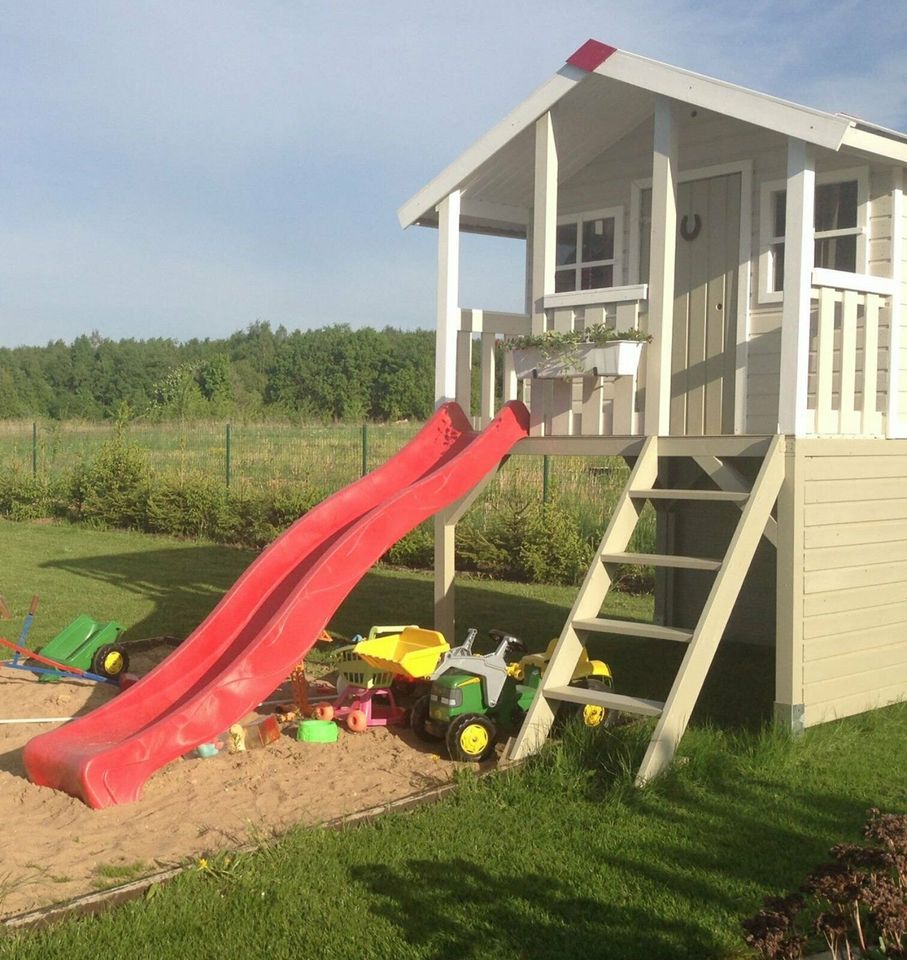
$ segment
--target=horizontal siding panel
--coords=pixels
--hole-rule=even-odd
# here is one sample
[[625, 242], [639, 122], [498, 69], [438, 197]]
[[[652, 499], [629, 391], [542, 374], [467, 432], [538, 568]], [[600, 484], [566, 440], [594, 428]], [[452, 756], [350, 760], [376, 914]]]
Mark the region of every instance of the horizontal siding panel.
[[[847, 637], [847, 643], [856, 648], [859, 642], [853, 634], [858, 631], [865, 631], [869, 636], [875, 628], [888, 626], [892, 624], [904, 624], [904, 635], [907, 639], [907, 593], [902, 600], [884, 605], [804, 618], [803, 632], [805, 656], [811, 658], [833, 654], [820, 652], [826, 649], [826, 644], [834, 645], [839, 637]], [[836, 651], [836, 647], [828, 645], [827, 650]]]
[[889, 563], [907, 560], [907, 540], [886, 543], [882, 550], [877, 543], [858, 543], [854, 545], [814, 548], [805, 553], [804, 568], [808, 573], [815, 571], [837, 571], [847, 574], [856, 573], [863, 569], [875, 566], [883, 562]]
[[804, 712], [804, 724], [808, 727], [838, 719], [881, 707], [907, 699], [907, 683], [895, 683], [874, 691], [856, 693], [830, 702], [812, 702], [805, 705]]
[[[907, 542], [907, 518], [871, 522], [831, 523], [821, 526], [812, 526], [805, 529], [804, 536], [806, 550], [831, 547], [838, 548], [851, 545], [887, 543], [902, 540]], [[892, 501], [880, 501], [887, 504]]]
[[804, 703], [815, 703], [832, 701], [852, 695], [873, 693], [884, 687], [895, 686], [907, 688], [907, 661], [895, 666], [869, 670], [864, 672], [817, 682], [804, 684]]
[[825, 525], [861, 524], [876, 521], [895, 521], [907, 519], [907, 498], [872, 501], [872, 500], [848, 504], [844, 510], [838, 503], [827, 503], [807, 505], [804, 510], [804, 523], [806, 527]]
[[835, 502], [839, 504], [868, 499], [895, 499], [903, 496], [905, 489], [905, 478], [879, 478], [815, 481], [807, 484], [804, 493], [805, 503]]
[[882, 646], [870, 647], [805, 662], [804, 667], [804, 682], [807, 686], [839, 678], [851, 679], [865, 672], [903, 668], [907, 662], [907, 643], [904, 639], [904, 631], [898, 631], [899, 636], [894, 641]]
[[[898, 477], [907, 480], [907, 453], [894, 456], [862, 456], [858, 455], [844, 456], [813, 457], [807, 456], [804, 463], [804, 480], [809, 481], [813, 480], [864, 479]], [[907, 481], [903, 490], [907, 491]]]
[[[907, 590], [907, 564], [878, 564], [872, 570], [872, 575], [865, 583], [854, 583], [855, 577], [848, 578], [839, 571], [832, 571], [840, 585], [835, 588], [808, 590], [810, 580], [829, 580], [833, 577], [827, 572], [807, 574], [804, 595], [804, 616], [811, 617], [846, 611], [852, 611], [889, 604]], [[892, 583], [903, 585], [896, 590], [892, 590]]]
[[[869, 563], [864, 566], [809, 571], [804, 574], [804, 594], [849, 590], [877, 584], [902, 584], [907, 591], [907, 563], [901, 562], [885, 562]], [[892, 602], [890, 598], [886, 602]]]

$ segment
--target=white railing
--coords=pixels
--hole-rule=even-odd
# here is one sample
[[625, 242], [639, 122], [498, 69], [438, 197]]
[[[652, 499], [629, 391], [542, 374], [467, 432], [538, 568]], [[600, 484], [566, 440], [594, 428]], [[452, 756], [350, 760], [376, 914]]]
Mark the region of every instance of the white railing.
[[893, 280], [824, 269], [815, 269], [812, 276], [812, 298], [807, 416], [807, 431], [817, 435], [884, 436], [886, 427], [891, 300], [894, 290]]
[[[613, 378], [587, 376], [570, 380], [533, 382], [530, 389], [533, 434], [557, 436], [579, 434], [588, 436], [633, 435], [641, 432], [642, 415], [638, 400], [645, 364], [643, 360], [636, 375]], [[544, 298], [547, 329], [561, 331], [584, 329], [600, 323], [620, 331], [639, 329], [642, 311], [647, 295], [646, 284], [604, 289], [551, 294]]]
[[[460, 312], [460, 326], [457, 337], [456, 384], [456, 398], [461, 407], [470, 415], [479, 426], [485, 427], [496, 413], [499, 399], [503, 402], [518, 398], [518, 387], [509, 352], [504, 352], [503, 373], [503, 395], [498, 399], [495, 392], [496, 374], [496, 362], [495, 343], [499, 335], [513, 337], [529, 334], [531, 330], [531, 320], [530, 315], [464, 308]], [[473, 342], [477, 334], [480, 342], [479, 382], [479, 411], [472, 410]]]
[[[500, 402], [521, 398], [530, 408], [533, 435], [564, 436], [579, 434], [589, 436], [632, 435], [640, 432], [642, 419], [638, 397], [644, 377], [644, 362], [640, 363], [638, 375], [615, 378], [586, 376], [562, 380], [518, 381], [513, 368], [512, 353], [503, 351], [502, 391], [496, 396], [496, 340], [500, 337], [515, 337], [531, 333], [530, 315], [464, 308], [460, 310], [460, 324], [457, 336], [456, 400], [478, 425], [485, 426], [494, 415]], [[573, 330], [603, 324], [618, 330], [639, 329], [646, 292], [645, 284], [636, 286], [553, 294], [544, 298], [547, 330]], [[474, 343], [479, 338], [479, 388], [478, 410], [473, 409], [472, 394]]]

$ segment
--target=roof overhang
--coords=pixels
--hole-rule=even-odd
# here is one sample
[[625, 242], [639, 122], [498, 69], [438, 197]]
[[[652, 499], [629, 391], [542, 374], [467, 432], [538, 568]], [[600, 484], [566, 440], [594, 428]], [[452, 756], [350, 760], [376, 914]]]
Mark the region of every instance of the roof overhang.
[[401, 207], [398, 214], [401, 226], [437, 224], [436, 206], [455, 189], [462, 191], [461, 228], [468, 231], [518, 236], [525, 235], [532, 195], [534, 122], [550, 110], [559, 147], [559, 179], [564, 181], [653, 115], [656, 96], [663, 96], [834, 151], [845, 148], [907, 164], [907, 136], [839, 114], [828, 113], [655, 61], [590, 39], [553, 76]]

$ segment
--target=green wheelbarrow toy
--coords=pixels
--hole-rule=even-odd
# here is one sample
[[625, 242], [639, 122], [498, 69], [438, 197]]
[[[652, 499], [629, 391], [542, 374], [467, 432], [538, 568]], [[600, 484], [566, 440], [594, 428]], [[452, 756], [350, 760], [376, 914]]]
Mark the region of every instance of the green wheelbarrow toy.
[[26, 670], [37, 675], [40, 681], [53, 682], [72, 677], [116, 684], [129, 667], [128, 652], [117, 640], [125, 628], [115, 621], [99, 622], [83, 614], [75, 619], [45, 646], [33, 651], [26, 649], [25, 642], [38, 606], [38, 597], [34, 596], [16, 644], [0, 638], [0, 644], [14, 650], [14, 657], [2, 664], [7, 667]]

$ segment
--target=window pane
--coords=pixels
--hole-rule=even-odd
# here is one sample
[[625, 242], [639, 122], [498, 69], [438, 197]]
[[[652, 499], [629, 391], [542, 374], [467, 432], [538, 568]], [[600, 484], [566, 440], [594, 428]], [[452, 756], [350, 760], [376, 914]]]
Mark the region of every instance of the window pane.
[[614, 218], [608, 217], [583, 222], [582, 253], [582, 262], [609, 260], [614, 259], [614, 233], [615, 225]]
[[606, 266], [601, 266], [585, 268], [581, 269], [581, 289], [595, 289], [613, 286], [613, 266], [610, 265]]
[[851, 272], [856, 272], [856, 235], [844, 236], [844, 237], [817, 239], [815, 243], [815, 266], [819, 267]]
[[575, 270], [571, 269], [569, 270], [560, 270], [555, 272], [555, 292], [571, 291], [575, 290]]
[[785, 233], [786, 217], [786, 191], [780, 191], [773, 194], [773, 237], [783, 237]]
[[852, 228], [857, 226], [857, 180], [848, 182], [827, 184], [817, 187], [815, 209], [815, 230], [820, 231]]
[[772, 244], [772, 255], [773, 275], [772, 290], [777, 292], [783, 290], [784, 272], [784, 263], [785, 243]]
[[556, 262], [557, 266], [576, 263], [577, 247], [577, 228], [576, 224], [564, 224], [557, 227]]

